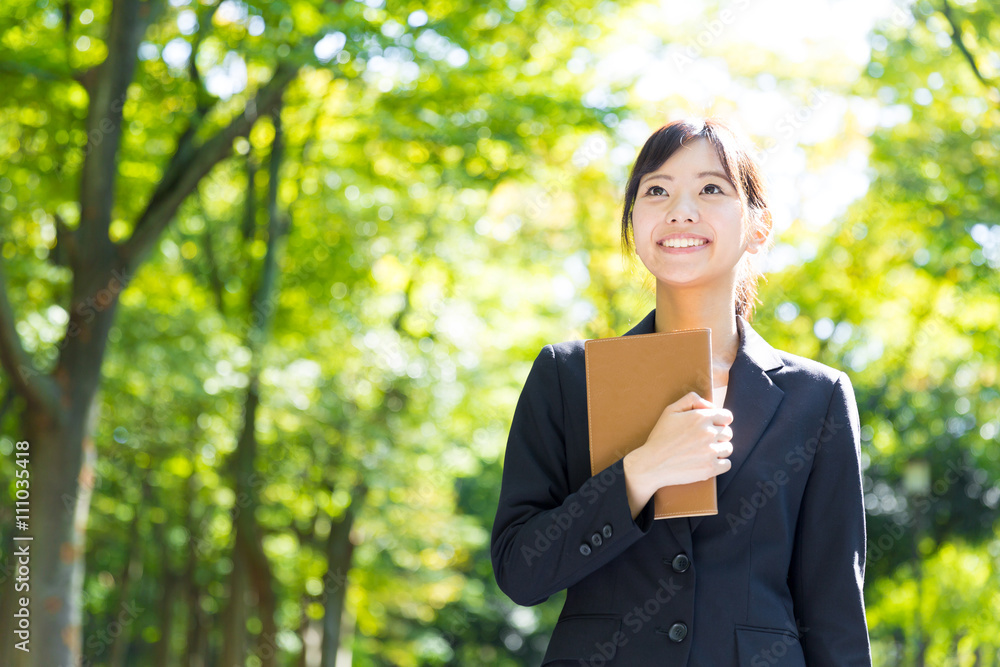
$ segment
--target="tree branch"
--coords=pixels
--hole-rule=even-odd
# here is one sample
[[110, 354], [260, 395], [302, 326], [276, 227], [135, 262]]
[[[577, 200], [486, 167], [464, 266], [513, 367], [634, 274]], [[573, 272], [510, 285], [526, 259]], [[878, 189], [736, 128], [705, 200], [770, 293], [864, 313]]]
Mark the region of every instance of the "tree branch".
[[280, 273], [278, 262], [279, 244], [287, 231], [278, 206], [279, 174], [285, 151], [285, 141], [281, 116], [281, 97], [271, 113], [274, 126], [274, 133], [268, 167], [269, 180], [266, 207], [268, 218], [266, 249], [256, 290], [252, 294], [250, 305], [252, 319], [247, 338], [247, 345], [254, 354], [252, 365], [256, 365], [260, 359], [259, 349], [262, 345], [274, 317], [278, 291], [277, 283]]
[[247, 135], [259, 116], [271, 113], [279, 103], [283, 91], [298, 74], [298, 66], [284, 61], [278, 65], [272, 77], [249, 102], [244, 112], [233, 119], [230, 124], [197, 146], [189, 138], [176, 152], [146, 207], [136, 223], [131, 237], [119, 247], [119, 255], [125, 267], [134, 270], [168, 225], [181, 204], [207, 174], [221, 161], [231, 154], [233, 139]]
[[246, 245], [255, 237], [256, 227], [256, 212], [257, 208], [255, 190], [256, 163], [251, 149], [247, 155], [246, 165], [248, 184], [246, 191], [244, 206], [244, 214], [242, 224], [242, 239]]
[[221, 276], [219, 261], [215, 253], [214, 242], [211, 228], [212, 224], [201, 199], [199, 190], [199, 203], [206, 220], [205, 231], [201, 238], [205, 253], [209, 281], [219, 313], [225, 317], [226, 311], [224, 295], [224, 285]]
[[198, 20], [199, 28], [193, 40], [191, 54], [189, 61], [189, 75], [196, 87], [196, 114], [199, 119], [203, 118], [211, 106], [209, 102], [209, 94], [202, 80], [196, 63], [200, 48], [205, 38], [209, 33], [214, 16], [221, 3], [216, 3], [210, 6], [202, 8], [198, 14]]
[[977, 64], [973, 55], [965, 43], [961, 35], [961, 29], [952, 13], [952, 9], [947, 0], [942, 0], [942, 11], [952, 30], [952, 41], [962, 53], [968, 62], [975, 76], [986, 86], [995, 90], [997, 89], [996, 84], [985, 77], [982, 73]]
[[14, 61], [0, 61], [0, 73], [8, 73], [16, 75], [20, 77], [29, 76], [33, 76], [39, 79], [47, 81], [70, 81], [74, 79], [69, 71], [63, 72], [55, 71], [24, 62]]
[[[128, 88], [134, 76], [138, 46], [147, 24], [139, 17], [142, 9], [147, 16], [151, 15], [150, 5], [139, 0], [115, 0], [112, 7], [107, 38], [108, 56], [97, 69], [93, 85], [88, 91], [90, 100], [87, 122], [87, 141], [81, 173], [80, 206], [80, 222], [77, 230], [80, 246], [87, 257], [80, 260], [91, 266], [95, 261], [100, 265], [108, 264], [115, 249], [108, 233], [111, 220], [117, 171], [117, 156], [120, 144], [122, 113]], [[73, 267], [75, 272], [83, 268], [80, 264]]]
[[32, 407], [40, 408], [53, 415], [57, 414], [58, 402], [58, 388], [49, 376], [39, 371], [25, 352], [19, 335], [16, 330], [16, 322], [9, 299], [2, 254], [0, 257], [0, 362], [9, 376], [16, 391], [25, 398]]

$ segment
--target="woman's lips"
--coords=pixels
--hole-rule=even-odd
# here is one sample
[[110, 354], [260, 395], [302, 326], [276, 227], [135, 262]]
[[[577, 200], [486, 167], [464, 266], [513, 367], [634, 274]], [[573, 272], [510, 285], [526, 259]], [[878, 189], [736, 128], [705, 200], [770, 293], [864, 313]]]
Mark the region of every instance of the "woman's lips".
[[675, 237], [661, 240], [656, 244], [669, 253], [680, 254], [695, 252], [706, 247], [711, 242], [701, 237]]

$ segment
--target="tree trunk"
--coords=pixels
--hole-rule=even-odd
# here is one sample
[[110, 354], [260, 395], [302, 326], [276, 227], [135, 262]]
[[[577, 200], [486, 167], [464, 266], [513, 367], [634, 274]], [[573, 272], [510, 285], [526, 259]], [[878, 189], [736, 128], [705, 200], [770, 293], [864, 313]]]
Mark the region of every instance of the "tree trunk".
[[232, 618], [228, 619], [227, 644], [224, 652], [223, 667], [242, 667], [245, 650], [245, 628], [248, 615], [246, 601], [249, 591], [255, 592], [262, 627], [253, 653], [261, 660], [262, 667], [277, 667], [277, 630], [276, 619], [277, 601], [273, 591], [273, 576], [262, 545], [262, 537], [256, 522], [255, 510], [259, 505], [256, 488], [260, 483], [254, 470], [256, 455], [255, 418], [259, 400], [258, 394], [259, 378], [255, 375], [251, 377], [245, 409], [245, 424], [236, 452], [237, 479], [235, 515], [234, 519], [235, 535], [233, 554], [234, 569], [230, 587], [230, 599]]
[[301, 600], [300, 623], [298, 634], [303, 648], [296, 663], [296, 667], [320, 667], [321, 656], [322, 624], [308, 615], [307, 610], [312, 602], [311, 596], [304, 594]]
[[359, 486], [352, 495], [352, 502], [345, 510], [343, 515], [332, 523], [326, 544], [326, 554], [328, 569], [324, 579], [325, 612], [323, 622], [322, 656], [321, 667], [335, 667], [341, 639], [341, 631], [349, 572], [354, 548], [350, 535], [359, 507], [363, 504], [366, 491], [365, 486]]
[[222, 653], [220, 664], [223, 667], [242, 667], [245, 663], [247, 606], [245, 598], [248, 585], [247, 565], [243, 550], [239, 548], [239, 537], [234, 542], [232, 558], [233, 568], [230, 575], [228, 603], [224, 618]]
[[[40, 379], [23, 351], [15, 331], [7, 329], [13, 320], [5, 295], [0, 321], [5, 368], [22, 376], [14, 383], [29, 402], [23, 429], [31, 450], [31, 527], [25, 532], [34, 539], [21, 543], [30, 550], [31, 583], [30, 598], [32, 650], [4, 664], [50, 667], [78, 664], [81, 657], [82, 586], [84, 570], [84, 544], [96, 452], [91, 436], [107, 336], [111, 327], [120, 289], [109, 289], [114, 274], [110, 270], [114, 246], [108, 235], [114, 198], [114, 188], [124, 96], [135, 70], [137, 47], [146, 26], [139, 13], [152, 7], [136, 0], [116, 0], [112, 5], [107, 38], [108, 54], [88, 88], [89, 102], [87, 125], [90, 150], [85, 154], [80, 186], [81, 219], [75, 234], [79, 237], [78, 251], [72, 261], [73, 281], [68, 327], [53, 376]], [[47, 394], [50, 400], [39, 400], [39, 394]]]
[[186, 667], [208, 667], [208, 621], [201, 607], [201, 594], [196, 577], [199, 550], [195, 539], [190, 539], [188, 547], [188, 558], [183, 577], [183, 587], [187, 600], [187, 635], [186, 648], [184, 652], [186, 659]]
[[907, 652], [907, 646], [905, 636], [901, 628], [894, 633], [895, 663], [895, 667], [902, 667], [905, 663]]
[[[16, 530], [15, 538], [25, 536], [31, 539], [16, 542], [15, 553], [26, 554], [30, 569], [29, 590], [17, 596], [27, 595], [30, 620], [29, 653], [13, 648], [0, 661], [13, 667], [41, 667], [78, 664], [81, 658], [82, 590], [84, 563], [85, 530], [90, 503], [95, 454], [93, 440], [81, 434], [91, 433], [91, 422], [88, 418], [96, 389], [97, 376], [92, 374], [84, 385], [81, 400], [71, 407], [65, 421], [53, 419], [40, 412], [29, 412], [26, 419], [25, 439], [30, 445], [30, 516], [27, 530]], [[3, 645], [10, 647], [11, 642], [4, 641]], [[81, 485], [79, 479], [88, 480]]]
[[[7, 604], [15, 604], [21, 596], [28, 598], [30, 634], [0, 642], [0, 665], [7, 667], [57, 667], [79, 664], [81, 657], [83, 554], [96, 452], [91, 436], [106, 344], [121, 291], [166, 229], [181, 204], [213, 167], [231, 154], [233, 139], [247, 135], [259, 116], [272, 112], [284, 89], [297, 75], [298, 64], [278, 62], [271, 78], [229, 124], [199, 144], [196, 119], [178, 141], [178, 147], [127, 241], [116, 245], [109, 237], [117, 174], [122, 115], [126, 92], [134, 76], [138, 46], [149, 22], [164, 3], [113, 0], [106, 41], [108, 54], [104, 63], [80, 77], [89, 95], [87, 124], [88, 144], [81, 170], [79, 223], [75, 231], [59, 227], [57, 250], [73, 273], [67, 329], [59, 346], [59, 357], [52, 374], [40, 372], [26, 353], [19, 337], [0, 255], [0, 361], [15, 391], [25, 400], [26, 411], [17, 440], [30, 443], [30, 511], [27, 529], [15, 528], [16, 548], [30, 564], [30, 590], [9, 598]], [[30, 653], [15, 648], [23, 640]]]
[[[172, 550], [167, 538], [168, 523], [162, 522], [153, 524], [153, 538], [160, 547], [160, 561], [162, 568], [160, 595], [158, 602], [159, 621], [158, 625], [159, 639], [152, 648], [152, 667], [168, 667], [170, 663], [172, 638], [175, 625], [175, 607], [179, 599], [183, 598], [188, 588], [184, 570], [177, 571], [172, 566]], [[194, 487], [198, 478], [196, 472], [187, 479], [185, 502], [186, 513], [182, 520], [184, 525], [189, 531], [189, 545], [196, 544], [196, 524], [192, 517]]]
[[[261, 367], [261, 353], [272, 319], [279, 292], [278, 279], [280, 272], [278, 260], [282, 238], [287, 232], [288, 226], [279, 213], [277, 199], [280, 167], [283, 156], [284, 144], [279, 101], [273, 114], [275, 132], [271, 150], [269, 176], [267, 245], [259, 280], [250, 301], [251, 318], [246, 335], [247, 346], [251, 353], [250, 370], [241, 431], [231, 463], [235, 479], [235, 501], [233, 519], [235, 538], [233, 553], [234, 568], [230, 588], [230, 615], [223, 655], [223, 667], [242, 667], [245, 648], [246, 592], [251, 588], [256, 594], [262, 628], [256, 640], [254, 653], [264, 667], [277, 667], [277, 598], [274, 591], [274, 578], [263, 547], [261, 532], [256, 520], [256, 510], [259, 505], [258, 488], [263, 485], [255, 470], [257, 449], [256, 430], [256, 417], [259, 404], [259, 382]], [[248, 192], [254, 189], [254, 183], [251, 177], [248, 182]], [[244, 623], [242, 628], [235, 627], [241, 617]], [[255, 212], [248, 209], [246, 216], [251, 219]]]
[[[135, 508], [133, 517], [129, 530], [129, 553], [119, 579], [119, 601], [108, 627], [117, 622], [120, 627], [120, 632], [109, 634], [112, 639], [110, 654], [109, 667], [126, 667], [126, 659], [134, 622], [141, 610], [135, 600], [136, 596], [133, 591], [135, 580], [141, 580], [143, 568], [142, 553], [143, 542], [140, 538], [140, 509], [145, 506], [152, 493], [147, 481], [143, 481], [142, 503]], [[169, 567], [169, 560], [164, 560], [164, 566]], [[164, 539], [161, 544], [167, 544]]]
[[[162, 578], [162, 589], [159, 604], [160, 620], [158, 626], [160, 638], [153, 648], [153, 667], [167, 667], [170, 663], [170, 647], [174, 621], [174, 610], [176, 595], [179, 583], [179, 577], [166, 565], [165, 572]], [[168, 550], [165, 546], [163, 552], [164, 563], [168, 563]]]
[[[338, 649], [336, 656], [336, 667], [351, 667], [353, 663], [353, 649], [345, 640]], [[356, 615], [345, 610], [341, 625], [341, 636], [345, 638], [352, 638], [355, 632], [357, 619]]]

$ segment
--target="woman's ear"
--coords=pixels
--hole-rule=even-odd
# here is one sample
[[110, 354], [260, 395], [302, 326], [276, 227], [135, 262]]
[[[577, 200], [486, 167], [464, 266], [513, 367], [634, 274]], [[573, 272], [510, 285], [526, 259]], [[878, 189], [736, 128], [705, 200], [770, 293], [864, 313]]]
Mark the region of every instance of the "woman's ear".
[[760, 210], [758, 209], [751, 214], [751, 222], [749, 232], [747, 251], [752, 254], [756, 254], [762, 251], [766, 247], [769, 240], [772, 228], [772, 217], [770, 211], [766, 209]]

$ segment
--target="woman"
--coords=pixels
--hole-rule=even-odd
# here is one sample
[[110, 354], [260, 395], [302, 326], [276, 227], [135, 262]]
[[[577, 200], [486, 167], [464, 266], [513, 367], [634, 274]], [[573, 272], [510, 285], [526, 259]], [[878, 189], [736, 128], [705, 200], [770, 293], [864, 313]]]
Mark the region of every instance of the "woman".
[[[567, 588], [567, 597], [542, 665], [796, 666], [871, 665], [863, 595], [866, 542], [856, 400], [846, 373], [773, 348], [750, 327], [758, 276], [750, 260], [770, 242], [771, 222], [763, 179], [749, 142], [717, 119], [672, 122], [653, 134], [641, 150], [628, 181], [622, 223], [623, 245], [632, 246], [656, 282], [656, 308], [625, 335], [703, 328], [712, 329], [714, 403], [691, 393], [666, 408], [644, 444], [594, 476], [590, 470], [583, 340], [545, 346], [533, 363], [513, 416], [491, 546], [494, 571], [499, 587], [519, 605], [534, 605]], [[718, 515], [653, 520], [653, 492], [662, 486], [694, 482], [717, 475]]]

